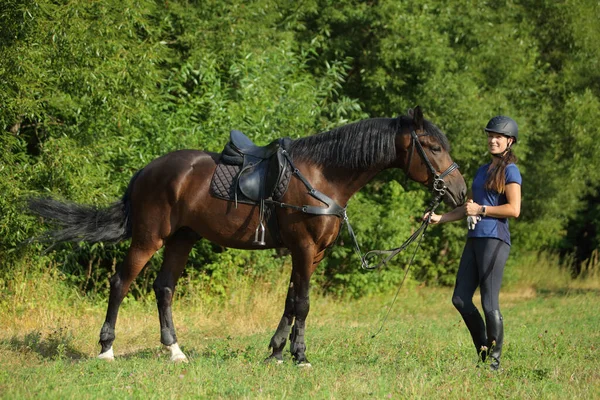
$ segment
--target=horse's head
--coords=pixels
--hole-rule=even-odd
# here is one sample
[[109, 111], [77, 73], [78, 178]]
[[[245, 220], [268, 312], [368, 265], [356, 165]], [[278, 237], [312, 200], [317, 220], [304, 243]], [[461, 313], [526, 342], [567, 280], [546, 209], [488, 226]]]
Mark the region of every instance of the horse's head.
[[408, 177], [429, 187], [434, 195], [440, 194], [444, 202], [452, 207], [462, 205], [466, 199], [466, 185], [464, 179], [449, 154], [450, 148], [447, 138], [435, 125], [424, 119], [422, 109], [418, 106], [414, 109], [409, 109], [408, 116], [400, 117], [400, 131], [396, 138], [396, 150], [399, 165], [404, 169]]

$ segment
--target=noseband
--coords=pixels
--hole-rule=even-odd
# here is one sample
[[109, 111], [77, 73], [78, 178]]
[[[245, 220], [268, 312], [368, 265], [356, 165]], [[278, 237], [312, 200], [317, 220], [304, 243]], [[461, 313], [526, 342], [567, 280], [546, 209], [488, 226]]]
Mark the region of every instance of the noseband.
[[454, 162], [444, 171], [439, 175], [427, 156], [423, 147], [417, 138], [420, 136], [427, 136], [428, 134], [417, 135], [414, 129], [411, 133], [411, 149], [408, 162], [406, 166], [405, 174], [409, 175], [409, 171], [412, 160], [415, 147], [421, 156], [422, 159], [433, 176], [432, 192], [435, 196], [435, 201], [439, 202], [446, 192], [447, 186], [444, 180], [450, 173], [459, 168], [458, 164]]

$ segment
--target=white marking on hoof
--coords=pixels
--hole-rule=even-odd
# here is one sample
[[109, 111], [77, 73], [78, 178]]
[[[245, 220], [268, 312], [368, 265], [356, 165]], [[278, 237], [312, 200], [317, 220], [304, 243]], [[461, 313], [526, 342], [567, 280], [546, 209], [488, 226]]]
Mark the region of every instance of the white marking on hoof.
[[114, 354], [112, 346], [108, 349], [108, 350], [98, 355], [98, 358], [107, 361], [114, 361]]
[[299, 368], [312, 368], [312, 366], [310, 362], [304, 362], [302, 363], [298, 363], [297, 366]]
[[279, 359], [271, 355], [272, 356], [267, 357], [264, 361], [265, 364], [274, 364], [279, 365], [284, 363], [284, 361], [283, 359]]
[[173, 362], [178, 363], [182, 362], [187, 363], [188, 361], [187, 357], [185, 355], [181, 350], [177, 343], [173, 344], [169, 346], [165, 346], [171, 351], [171, 356], [170, 360]]

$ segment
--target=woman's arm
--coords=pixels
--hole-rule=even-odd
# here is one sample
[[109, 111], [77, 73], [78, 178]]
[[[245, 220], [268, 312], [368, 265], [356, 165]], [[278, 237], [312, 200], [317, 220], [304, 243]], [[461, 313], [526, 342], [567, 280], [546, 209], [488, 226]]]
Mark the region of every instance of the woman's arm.
[[[431, 224], [435, 224], [442, 223], [451, 222], [459, 220], [465, 218], [466, 215], [465, 210], [465, 206], [460, 206], [447, 213], [440, 215], [431, 212], [431, 221], [430, 219]], [[429, 212], [422, 218], [425, 219], [429, 216]]]
[[[521, 185], [517, 183], [511, 183], [506, 185], [505, 190], [505, 194], [507, 199], [507, 203], [499, 206], [486, 206], [485, 212], [485, 216], [489, 216], [497, 218], [518, 218], [520, 214], [521, 204]], [[476, 203], [468, 203], [465, 208], [466, 215], [474, 216], [477, 215], [484, 215], [483, 212], [482, 206]]]

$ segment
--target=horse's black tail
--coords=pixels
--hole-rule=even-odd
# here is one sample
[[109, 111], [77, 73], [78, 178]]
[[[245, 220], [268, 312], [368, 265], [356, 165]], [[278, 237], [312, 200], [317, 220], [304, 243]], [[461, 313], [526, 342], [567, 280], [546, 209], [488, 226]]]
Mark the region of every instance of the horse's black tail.
[[26, 242], [49, 242], [55, 244], [61, 242], [78, 242], [83, 241], [92, 243], [96, 242], [115, 243], [122, 241], [131, 237], [131, 225], [130, 221], [131, 207], [130, 193], [134, 182], [140, 171], [137, 172], [131, 180], [126, 192], [120, 201], [114, 203], [106, 208], [102, 208], [66, 202], [62, 202], [48, 198], [28, 198], [28, 207], [30, 212], [43, 218], [48, 222], [57, 225], [58, 229], [45, 232], [41, 235], [30, 239]]

